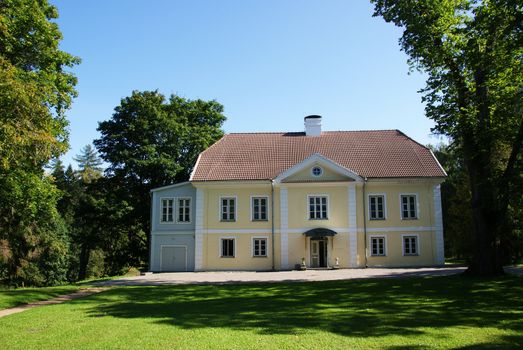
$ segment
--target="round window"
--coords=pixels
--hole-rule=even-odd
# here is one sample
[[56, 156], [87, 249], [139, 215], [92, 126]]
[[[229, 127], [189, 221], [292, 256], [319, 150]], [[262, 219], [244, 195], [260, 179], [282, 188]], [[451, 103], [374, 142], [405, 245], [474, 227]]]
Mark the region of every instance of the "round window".
[[321, 176], [323, 172], [322, 168], [317, 166], [312, 168], [312, 175], [315, 176]]

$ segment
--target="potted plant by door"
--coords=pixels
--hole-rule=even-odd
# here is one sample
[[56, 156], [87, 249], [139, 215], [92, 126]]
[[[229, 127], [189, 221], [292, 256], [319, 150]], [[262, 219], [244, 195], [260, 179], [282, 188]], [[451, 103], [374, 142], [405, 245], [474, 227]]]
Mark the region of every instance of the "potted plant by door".
[[306, 258], [302, 257], [301, 265], [300, 266], [300, 270], [305, 270], [307, 269], [305, 261], [305, 259]]

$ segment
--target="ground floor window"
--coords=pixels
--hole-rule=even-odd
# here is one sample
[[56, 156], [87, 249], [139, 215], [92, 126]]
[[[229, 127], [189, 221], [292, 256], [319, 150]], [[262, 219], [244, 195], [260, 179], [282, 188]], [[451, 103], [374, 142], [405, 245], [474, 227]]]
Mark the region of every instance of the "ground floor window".
[[256, 257], [266, 257], [267, 255], [267, 239], [265, 238], [254, 238], [253, 241], [253, 256]]
[[222, 239], [221, 240], [221, 257], [234, 257], [235, 255], [235, 242], [234, 238], [224, 238]]
[[386, 255], [385, 246], [385, 237], [380, 236], [382, 237], [371, 237], [371, 255], [374, 256], [384, 256]]
[[407, 256], [418, 255], [418, 237], [416, 236], [403, 236], [403, 255]]

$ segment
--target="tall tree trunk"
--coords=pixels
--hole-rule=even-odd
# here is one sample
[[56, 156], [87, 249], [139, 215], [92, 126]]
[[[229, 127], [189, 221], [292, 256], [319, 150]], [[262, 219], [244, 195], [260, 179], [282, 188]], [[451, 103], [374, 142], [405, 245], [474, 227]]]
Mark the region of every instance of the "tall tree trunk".
[[500, 225], [505, 215], [501, 211], [494, 192], [493, 184], [489, 183], [490, 176], [490, 171], [487, 164], [480, 161], [481, 157], [468, 160], [469, 177], [471, 186], [472, 198], [471, 204], [472, 206], [473, 242], [473, 254], [471, 262], [466, 272], [468, 275], [483, 276], [493, 276], [503, 274], [503, 268], [500, 256], [500, 239], [504, 225]]
[[88, 248], [86, 244], [82, 244], [79, 260], [79, 265], [78, 280], [82, 280], [86, 279], [87, 270], [88, 262], [89, 264], [90, 251], [89, 246]]

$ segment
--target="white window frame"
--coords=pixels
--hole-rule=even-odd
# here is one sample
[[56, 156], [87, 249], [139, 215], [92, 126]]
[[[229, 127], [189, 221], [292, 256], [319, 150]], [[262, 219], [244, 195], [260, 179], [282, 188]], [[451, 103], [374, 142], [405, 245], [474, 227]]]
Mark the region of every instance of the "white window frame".
[[[418, 220], [420, 217], [419, 202], [419, 198], [418, 193], [400, 193], [399, 196], [399, 207], [400, 219], [403, 220]], [[415, 206], [416, 216], [412, 218], [410, 217], [404, 218], [403, 215], [403, 208], [402, 197], [405, 196], [414, 196], [415, 198]]]
[[[372, 257], [386, 257], [388, 252], [387, 251], [387, 236], [385, 235], [370, 235], [369, 238], [368, 246], [369, 248], [369, 255]], [[384, 253], [382, 254], [373, 254], [372, 240], [375, 238], [382, 238], [384, 241], [384, 245], [383, 249]]]
[[[160, 200], [160, 210], [159, 214], [160, 218], [160, 224], [174, 224], [176, 221], [176, 216], [175, 218], [176, 210], [176, 202], [175, 197], [161, 197]], [[172, 210], [171, 214], [172, 216], [172, 220], [170, 221], [165, 221], [163, 220], [164, 206], [163, 204], [164, 200], [172, 200], [172, 204], [171, 208]]]
[[[309, 194], [307, 195], [306, 206], [307, 220], [313, 221], [324, 220], [329, 220], [330, 216], [330, 203], [329, 205], [330, 200], [329, 195], [325, 194]], [[310, 205], [310, 198], [313, 197], [325, 197], [326, 199], [326, 218], [311, 218]]]
[[[191, 224], [192, 222], [192, 198], [190, 197], [177, 197], [176, 200], [176, 223], [181, 224]], [[189, 221], [180, 221], [179, 218], [180, 203], [178, 202], [181, 200], [189, 200], [188, 210], [189, 212]]]
[[[219, 237], [219, 249], [218, 256], [221, 258], [228, 258], [226, 259], [236, 258], [236, 252], [237, 246], [236, 241], [236, 237]], [[233, 255], [231, 256], [224, 256], [222, 255], [223, 249], [223, 241], [225, 240], [233, 240]]]
[[[386, 193], [368, 193], [367, 199], [368, 217], [368, 221], [381, 221], [386, 220], [388, 216], [387, 209], [387, 198]], [[377, 197], [379, 196], [383, 197], [383, 213], [384, 217], [382, 218], [371, 218], [371, 197]]]
[[[256, 236], [251, 238], [251, 256], [254, 258], [265, 258], [269, 257], [269, 240], [267, 236]], [[255, 240], [265, 240], [265, 255], [255, 255]]]
[[[220, 222], [236, 222], [238, 219], [237, 215], [238, 207], [238, 203], [237, 196], [235, 195], [225, 195], [219, 197], [219, 209], [218, 214], [219, 212], [219, 218], [218, 218]], [[224, 220], [223, 217], [223, 211], [222, 200], [225, 199], [234, 199], [235, 204], [234, 207], [234, 220]]]
[[[269, 200], [269, 196], [265, 195], [253, 195], [251, 196], [250, 197], [250, 205], [251, 221], [258, 222], [264, 222], [269, 221], [270, 209]], [[262, 198], [266, 199], [266, 219], [255, 219], [254, 216], [254, 199], [260, 199], [258, 198]]]
[[[419, 234], [401, 234], [402, 246], [402, 255], [405, 256], [419, 256], [421, 255], [420, 248], [421, 244], [420, 243], [420, 239]], [[406, 254], [405, 247], [405, 238], [407, 238], [408, 237], [412, 237], [416, 238], [416, 254]]]

